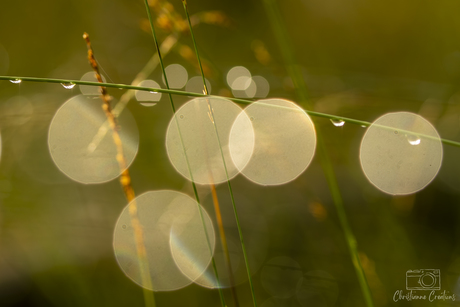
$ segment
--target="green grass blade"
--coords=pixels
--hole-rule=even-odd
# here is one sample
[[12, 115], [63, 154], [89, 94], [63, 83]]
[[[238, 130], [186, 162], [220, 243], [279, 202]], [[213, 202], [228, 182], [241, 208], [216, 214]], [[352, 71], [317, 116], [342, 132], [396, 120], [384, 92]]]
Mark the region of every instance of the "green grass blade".
[[[15, 80], [19, 79], [22, 81], [31, 82], [52, 83], [56, 83], [60, 84], [65, 83], [72, 83], [80, 85], [96, 86], [100, 86], [123, 89], [165, 93], [174, 95], [185, 96], [199, 97], [222, 98], [228, 99], [241, 104], [250, 104], [254, 102], [246, 99], [224, 97], [213, 95], [207, 95], [191, 92], [182, 91], [167, 89], [161, 89], [135, 86], [126, 84], [104, 83], [100, 83], [96, 82], [75, 80], [31, 77], [4, 76], [0, 76], [0, 80]], [[363, 126], [370, 126], [372, 122], [365, 121], [324, 113], [312, 111], [306, 109], [302, 109], [311, 116], [325, 118], [333, 120], [341, 120], [347, 123]], [[447, 145], [458, 147], [460, 147], [460, 142], [447, 139], [440, 138], [441, 142]], [[417, 134], [418, 136], [430, 139], [434, 139], [433, 137], [422, 134]], [[395, 129], [391, 127], [380, 125], [375, 125], [385, 129]], [[410, 133], [412, 132], [399, 129], [398, 130], [405, 133]], [[267, 105], [273, 107], [280, 107], [278, 106]]]
[[[317, 131], [318, 143], [318, 148], [320, 152], [320, 161], [327, 180], [330, 191], [332, 195], [334, 204], [343, 230], [350, 254], [366, 305], [368, 307], [374, 306], [370, 289], [362, 266], [359, 259], [356, 240], [350, 228], [343, 204], [343, 202], [333, 168], [320, 131]], [[297, 63], [293, 49], [288, 38], [288, 32], [283, 21], [275, 0], [263, 0], [267, 13], [282, 53], [287, 70], [294, 84], [297, 93], [301, 102], [309, 108], [308, 93], [301, 71]]]
[[[186, 153], [182, 135], [180, 129], [178, 120], [176, 115], [176, 111], [172, 97], [172, 93], [168, 93], [169, 98], [171, 107], [173, 112], [174, 119], [177, 126], [180, 139], [190, 176], [194, 193], [198, 204], [198, 208], [200, 213], [200, 217], [203, 225], [208, 247], [210, 252], [212, 256], [212, 250], [208, 233], [201, 207], [197, 189], [193, 177], [191, 170], [190, 164]], [[170, 90], [167, 76], [165, 70], [164, 64], [162, 58], [159, 44], [156, 35], [150, 10], [147, 0], [144, 0], [145, 5], [152, 33], [159, 59], [160, 64], [164, 78], [166, 87], [169, 91]], [[215, 262], [214, 257], [212, 257], [212, 262], [213, 269], [215, 274], [217, 283], [220, 300], [223, 307], [227, 306], [225, 303], [225, 299], [222, 289], [221, 290], [217, 269]]]
[[347, 218], [344, 206], [343, 201], [333, 168], [322, 136], [319, 130], [317, 132], [318, 144], [318, 148], [320, 151], [320, 162], [326, 177], [336, 210], [347, 244], [347, 245], [351, 258], [361, 289], [367, 307], [370, 307], [374, 306], [370, 289], [362, 266], [360, 260], [357, 247], [357, 242], [352, 231]]
[[182, 0], [183, 5], [186, 16], [188, 23], [190, 32], [198, 62], [204, 87], [204, 94], [208, 95], [209, 93], [207, 87], [203, 70], [200, 56], [198, 50], [191, 23], [186, 0]]
[[[251, 276], [247, 254], [242, 232], [239, 220], [236, 206], [232, 187], [230, 181], [222, 147], [219, 135], [216, 124], [214, 118], [213, 108], [210, 106], [209, 99], [208, 101], [208, 106], [210, 111], [213, 124], [214, 128], [220, 151], [221, 157], [225, 172], [232, 205], [235, 217], [237, 227], [242, 248], [249, 283], [254, 306], [257, 306], [252, 278]], [[187, 3], [186, 0], [182, 0], [183, 5], [187, 19], [191, 36], [193, 43], [199, 66], [201, 74], [204, 87], [204, 93], [208, 94], [207, 86], [196, 42], [187, 7]]]

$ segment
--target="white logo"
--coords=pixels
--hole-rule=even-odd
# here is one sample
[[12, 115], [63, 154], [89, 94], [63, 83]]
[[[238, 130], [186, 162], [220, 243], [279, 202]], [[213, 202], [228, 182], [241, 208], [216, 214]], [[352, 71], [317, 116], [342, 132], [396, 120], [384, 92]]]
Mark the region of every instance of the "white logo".
[[440, 269], [420, 269], [418, 270], [408, 270], [406, 273], [406, 290], [441, 290], [441, 286]]
[[441, 291], [441, 275], [439, 269], [418, 269], [416, 270], [408, 270], [406, 273], [406, 293], [402, 290], [397, 290], [393, 296], [394, 303], [403, 300], [409, 301], [416, 300], [428, 300], [429, 302], [440, 301], [456, 301], [456, 295], [445, 290]]

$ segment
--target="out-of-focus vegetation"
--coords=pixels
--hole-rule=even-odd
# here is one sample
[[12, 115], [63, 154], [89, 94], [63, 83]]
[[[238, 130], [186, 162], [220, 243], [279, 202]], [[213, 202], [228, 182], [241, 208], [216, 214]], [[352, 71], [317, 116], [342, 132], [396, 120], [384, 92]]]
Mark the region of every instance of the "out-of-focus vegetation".
[[[52, 118], [63, 103], [80, 92], [79, 88], [66, 89], [58, 84], [28, 83], [14, 84], [2, 80], [0, 87], [1, 160], [0, 165], [0, 306], [144, 306], [142, 289], [125, 276], [117, 264], [112, 245], [115, 223], [127, 203], [118, 180], [93, 185], [75, 182], [61, 173], [49, 155], [48, 131]], [[388, 112], [403, 111], [417, 113], [432, 123], [442, 138], [460, 141], [460, 20], [457, 16], [460, 4], [452, 1], [421, 2], [417, 1], [340, 1], [284, 0], [277, 3], [308, 89], [312, 110], [371, 122]], [[390, 196], [375, 188], [364, 176], [359, 159], [360, 142], [367, 128], [349, 124], [337, 127], [325, 118], [312, 118], [317, 131], [321, 131], [339, 186], [348, 220], [356, 239], [361, 261], [376, 306], [453, 306], [459, 301], [460, 256], [459, 252], [460, 148], [444, 145], [443, 164], [437, 177], [422, 191], [406, 196]], [[317, 152], [308, 169], [294, 181], [281, 186], [260, 186], [239, 175], [232, 180], [235, 201], [240, 214], [247, 247], [255, 260], [251, 263], [255, 295], [260, 306], [365, 306], [363, 296]], [[108, 82], [130, 84], [156, 53], [143, 2], [130, 0], [90, 1], [25, 0], [2, 2], [0, 13], [0, 75], [49, 77], [79, 80], [91, 68], [87, 62], [83, 31], [90, 34], [97, 59]], [[231, 1], [189, 0], [188, 5], [206, 76], [215, 96], [247, 95], [231, 89], [227, 81], [227, 71], [236, 66], [243, 66], [254, 76], [263, 76], [269, 83], [268, 97], [280, 97], [299, 103], [293, 84], [286, 71], [283, 58], [261, 0]], [[191, 184], [174, 169], [167, 156], [165, 134], [172, 114], [167, 95], [163, 95], [154, 107], [141, 106], [133, 97], [127, 107], [136, 122], [139, 133], [139, 150], [130, 168], [134, 190], [139, 195], [148, 191], [167, 189], [193, 195]], [[181, 64], [190, 78], [200, 76], [181, 1], [154, 1], [150, 2], [166, 65]], [[406, 271], [415, 269], [440, 269], [441, 291], [458, 296], [457, 301], [394, 300], [395, 291], [406, 290]], [[223, 218], [236, 268], [237, 294], [241, 306], [253, 306], [226, 183], [216, 186]], [[220, 306], [218, 291], [192, 284], [180, 290], [154, 293], [157, 306]], [[210, 187], [197, 186], [203, 205], [216, 225]], [[164, 87], [159, 66], [153, 62], [156, 67], [148, 77]], [[187, 101], [188, 97], [172, 96], [178, 108]], [[124, 91], [109, 88], [109, 94], [119, 100]], [[232, 294], [227, 287], [224, 292], [228, 305], [233, 306]]]

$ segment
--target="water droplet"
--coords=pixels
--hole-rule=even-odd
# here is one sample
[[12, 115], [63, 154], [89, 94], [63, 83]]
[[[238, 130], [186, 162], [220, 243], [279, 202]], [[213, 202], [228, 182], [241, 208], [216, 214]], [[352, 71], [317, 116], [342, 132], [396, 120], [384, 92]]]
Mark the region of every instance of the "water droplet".
[[250, 120], [253, 121], [254, 121], [254, 117], [250, 117]]
[[157, 103], [140, 103], [140, 105], [147, 107], [151, 107], [157, 105]]
[[180, 115], [180, 118], [183, 119], [184, 117], [184, 115]]
[[72, 89], [74, 88], [76, 84], [74, 83], [61, 83], [62, 86], [66, 89]]
[[[387, 113], [379, 118], [367, 129], [361, 142], [360, 153], [360, 159], [362, 170], [370, 183], [383, 192], [392, 195], [405, 195], [414, 193], [423, 189], [435, 178], [442, 164], [443, 150], [439, 135], [434, 127], [425, 119], [417, 114], [406, 112]], [[420, 138], [422, 134], [430, 137], [430, 141], [420, 145]], [[383, 127], [394, 127], [386, 132]], [[408, 127], [411, 131], [405, 131]], [[417, 148], [411, 145], [419, 145]]]
[[[152, 106], [156, 104], [161, 99], [162, 95], [162, 93], [160, 93], [154, 90], [148, 91], [144, 91], [136, 90], [135, 92], [135, 96], [136, 98], [142, 105], [147, 106]], [[160, 88], [160, 85], [156, 82], [152, 80], [142, 80], [138, 85], [138, 86], [143, 87], [154, 89]], [[141, 102], [147, 102], [148, 103], [143, 103]]]
[[337, 119], [330, 119], [334, 126], [339, 127], [344, 126], [345, 122], [343, 120]]
[[362, 128], [366, 128], [368, 126], [365, 125], [361, 125]]
[[122, 227], [122, 229], [126, 229], [127, 228], [126, 224], [123, 224]]
[[22, 82], [22, 80], [20, 79], [15, 79], [13, 80], [9, 80], [11, 83], [18, 84]]
[[421, 143], [421, 139], [417, 136], [415, 135], [410, 134], [406, 135], [406, 137], [408, 141], [410, 144], [416, 146], [414, 145], [419, 145]]

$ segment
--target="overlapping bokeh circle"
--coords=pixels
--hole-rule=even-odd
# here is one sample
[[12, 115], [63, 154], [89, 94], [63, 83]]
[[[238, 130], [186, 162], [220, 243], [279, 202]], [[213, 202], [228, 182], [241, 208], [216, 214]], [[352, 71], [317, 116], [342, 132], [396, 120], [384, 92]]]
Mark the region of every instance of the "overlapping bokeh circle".
[[[123, 272], [132, 280], [139, 285], [152, 291], [170, 291], [182, 288], [190, 284], [202, 275], [210, 263], [214, 251], [215, 239], [213, 224], [205, 210], [193, 199], [182, 193], [169, 190], [151, 191], [140, 195], [128, 204], [121, 213], [115, 226], [113, 241], [114, 252], [118, 263]], [[135, 226], [135, 220], [138, 220], [142, 235], [142, 242], [136, 241], [137, 230]], [[138, 252], [140, 245], [145, 248], [146, 254], [143, 258]]]
[[313, 158], [316, 146], [316, 134], [314, 126], [310, 118], [305, 111], [292, 102], [282, 99], [271, 99], [256, 101], [242, 110], [230, 100], [214, 98], [196, 98], [189, 101], [179, 109], [170, 121], [166, 137], [166, 145], [170, 161], [178, 172], [186, 178], [200, 184], [217, 184], [233, 178], [240, 173], [253, 182], [263, 185], [278, 185], [292, 181], [305, 171]]
[[419, 115], [407, 112], [387, 113], [378, 118], [367, 130], [362, 140], [360, 150], [360, 160], [363, 172], [367, 178], [375, 187], [388, 194], [399, 195], [412, 194], [426, 187], [436, 176], [442, 164], [443, 152], [442, 143], [436, 130], [429, 122]]
[[[58, 109], [49, 127], [48, 140], [48, 145], [51, 156], [56, 166], [67, 176], [77, 182], [89, 184], [103, 183], [114, 179], [122, 173], [117, 158], [118, 151], [113, 139], [112, 132], [102, 107], [102, 100], [98, 97], [79, 95], [69, 99]], [[119, 131], [125, 159], [128, 167], [132, 162], [137, 154], [139, 143], [139, 136], [136, 123], [129, 111], [124, 111], [118, 119], [118, 125], [123, 128]]]

